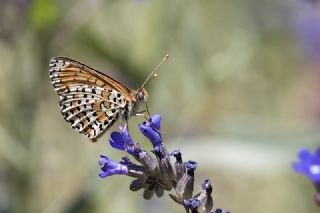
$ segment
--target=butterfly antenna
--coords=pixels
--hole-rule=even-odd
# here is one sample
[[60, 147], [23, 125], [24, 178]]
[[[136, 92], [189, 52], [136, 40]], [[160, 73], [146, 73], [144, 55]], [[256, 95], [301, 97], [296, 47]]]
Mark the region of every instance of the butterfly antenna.
[[143, 87], [151, 80], [156, 77], [157, 77], [157, 74], [155, 73], [159, 68], [169, 57], [168, 53], [164, 58], [154, 69], [149, 75], [142, 85], [141, 88], [145, 88]]

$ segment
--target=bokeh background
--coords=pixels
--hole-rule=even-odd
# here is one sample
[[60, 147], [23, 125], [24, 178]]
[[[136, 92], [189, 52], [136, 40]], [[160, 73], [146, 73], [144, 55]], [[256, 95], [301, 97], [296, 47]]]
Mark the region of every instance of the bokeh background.
[[[123, 153], [111, 149], [107, 142], [109, 132], [93, 145], [83, 136], [71, 129], [61, 116], [58, 105], [58, 98], [54, 91], [48, 76], [48, 63], [51, 57], [60, 55], [75, 59], [104, 72], [132, 88], [138, 87], [152, 69], [168, 53], [171, 57], [160, 69], [158, 78], [150, 83], [147, 88], [150, 94], [149, 105], [152, 113], [161, 114], [165, 142], [170, 150], [180, 148], [185, 160], [192, 159], [197, 161], [199, 166], [196, 172], [196, 190], [200, 190], [200, 183], [205, 177], [212, 180], [215, 206], [237, 213], [303, 212], [314, 213], [319, 212], [313, 201], [314, 189], [307, 179], [293, 172], [290, 165], [300, 147], [314, 149], [320, 142], [319, 122], [320, 118], [320, 3], [316, 0], [244, 0], [236, 1], [214, 0], [75, 0], [0, 0], [0, 209], [1, 213], [32, 212], [49, 213], [64, 212], [68, 213], [85, 212], [155, 212], [184, 212], [183, 208], [175, 204], [167, 195], [160, 199], [143, 200], [142, 193], [129, 191], [130, 178], [115, 176], [105, 179], [98, 178], [100, 170], [97, 162], [101, 153], [119, 161]], [[139, 134], [137, 124], [142, 122], [142, 118], [131, 118], [130, 129], [135, 140], [150, 148], [146, 139]]]

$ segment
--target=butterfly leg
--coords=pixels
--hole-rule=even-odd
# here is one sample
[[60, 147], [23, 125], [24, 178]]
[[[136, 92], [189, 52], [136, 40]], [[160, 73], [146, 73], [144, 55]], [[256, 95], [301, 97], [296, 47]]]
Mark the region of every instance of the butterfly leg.
[[[150, 121], [151, 118], [147, 110], [142, 110], [144, 111], [137, 112], [136, 111], [135, 116], [143, 117], [148, 121]], [[146, 114], [147, 111], [148, 114]]]
[[124, 125], [123, 131], [125, 132], [128, 128], [128, 121], [127, 119]]
[[148, 102], [145, 102], [146, 110], [148, 114], [150, 120], [151, 117], [147, 103]]
[[143, 110], [135, 113], [135, 116], [138, 116], [143, 117], [148, 121], [152, 120], [151, 119], [151, 117], [147, 103], [146, 101], [145, 103], [146, 109]]
[[[125, 144], [125, 148], [124, 153], [125, 151], [125, 157], [128, 158], [128, 151], [127, 153], [128, 148], [128, 144], [126, 140], [126, 138], [124, 135], [123, 138]], [[126, 118], [126, 121], [124, 125], [123, 132], [124, 132], [128, 131], [129, 134], [128, 120]]]

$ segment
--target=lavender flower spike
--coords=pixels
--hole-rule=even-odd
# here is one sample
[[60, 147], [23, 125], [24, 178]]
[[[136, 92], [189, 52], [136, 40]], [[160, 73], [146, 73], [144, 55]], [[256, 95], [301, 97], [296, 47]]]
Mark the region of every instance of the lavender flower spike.
[[[213, 209], [212, 188], [211, 182], [207, 179], [203, 181], [201, 191], [193, 195], [195, 176], [195, 171], [197, 167], [197, 162], [189, 160], [185, 163], [182, 159], [182, 154], [179, 149], [169, 153], [162, 139], [161, 128], [161, 119], [160, 115], [154, 115], [149, 120], [139, 124], [139, 128], [142, 134], [152, 143], [153, 147], [150, 152], [145, 150], [141, 144], [132, 140], [128, 130], [120, 126], [120, 131], [112, 132], [109, 139], [110, 144], [113, 148], [124, 151], [125, 155], [119, 163], [113, 161], [106, 156], [101, 155], [99, 162], [102, 171], [99, 175], [102, 179], [112, 175], [125, 175], [133, 179], [129, 187], [130, 191], [137, 191], [141, 190], [145, 200], [149, 200], [155, 196], [162, 197], [165, 191], [174, 191], [174, 193], [169, 195], [174, 201], [183, 207], [187, 213], [209, 213]], [[138, 163], [136, 164], [131, 161], [129, 157], [134, 158]], [[176, 161], [174, 165], [170, 162], [173, 156]], [[216, 213], [223, 213], [220, 209], [216, 209]]]
[[115, 162], [106, 156], [102, 155], [100, 155], [99, 165], [103, 166], [101, 167], [102, 173], [99, 174], [100, 177], [103, 178], [117, 174], [122, 174], [127, 175], [128, 173], [128, 167], [122, 164], [118, 163]]

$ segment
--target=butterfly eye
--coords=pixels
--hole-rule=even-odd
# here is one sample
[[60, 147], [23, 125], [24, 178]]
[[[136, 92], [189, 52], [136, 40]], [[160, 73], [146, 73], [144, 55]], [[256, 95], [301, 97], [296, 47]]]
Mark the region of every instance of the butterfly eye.
[[142, 92], [140, 90], [137, 94], [139, 100], [143, 100], [144, 98], [144, 96]]

